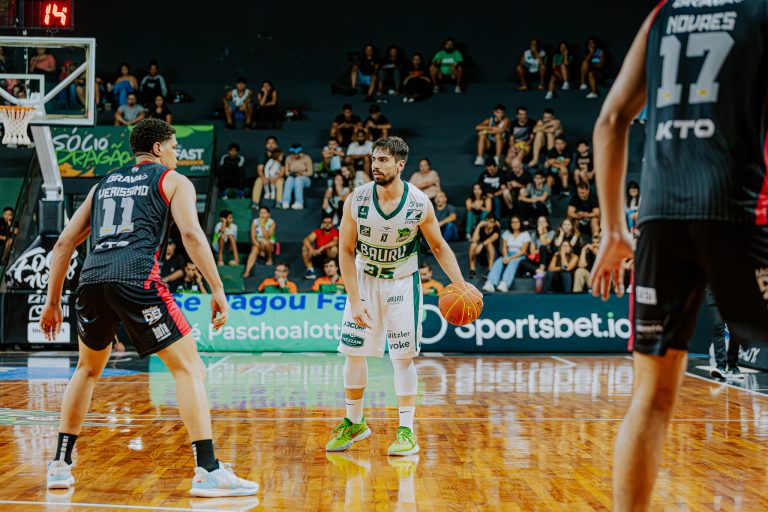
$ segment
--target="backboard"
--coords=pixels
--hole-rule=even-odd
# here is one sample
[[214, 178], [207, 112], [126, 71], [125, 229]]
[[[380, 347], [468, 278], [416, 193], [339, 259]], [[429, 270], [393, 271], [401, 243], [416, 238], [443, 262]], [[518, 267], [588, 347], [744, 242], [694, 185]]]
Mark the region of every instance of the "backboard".
[[96, 105], [98, 94], [95, 73], [95, 39], [89, 38], [0, 36], [0, 104], [33, 106], [37, 110], [29, 125], [86, 126], [94, 125], [96, 118]]

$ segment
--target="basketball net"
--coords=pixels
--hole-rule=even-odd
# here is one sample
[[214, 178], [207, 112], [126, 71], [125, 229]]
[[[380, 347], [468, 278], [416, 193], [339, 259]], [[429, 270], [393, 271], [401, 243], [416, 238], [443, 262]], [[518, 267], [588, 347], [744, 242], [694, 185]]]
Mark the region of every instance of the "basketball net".
[[14, 105], [12, 106], [0, 106], [0, 121], [2, 121], [4, 128], [4, 135], [2, 140], [2, 144], [7, 145], [22, 145], [29, 146], [32, 142], [27, 134], [27, 129], [29, 122], [36, 110], [35, 107]]

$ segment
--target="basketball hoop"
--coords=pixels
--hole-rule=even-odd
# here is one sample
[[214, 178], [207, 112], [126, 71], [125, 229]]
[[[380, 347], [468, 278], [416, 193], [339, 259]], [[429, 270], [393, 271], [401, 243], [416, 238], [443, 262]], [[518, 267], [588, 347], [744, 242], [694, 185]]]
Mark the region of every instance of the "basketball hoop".
[[0, 120], [3, 124], [5, 133], [2, 140], [2, 144], [9, 145], [24, 145], [28, 146], [32, 143], [27, 134], [27, 129], [29, 122], [36, 110], [35, 107], [14, 105], [12, 106], [0, 106]]

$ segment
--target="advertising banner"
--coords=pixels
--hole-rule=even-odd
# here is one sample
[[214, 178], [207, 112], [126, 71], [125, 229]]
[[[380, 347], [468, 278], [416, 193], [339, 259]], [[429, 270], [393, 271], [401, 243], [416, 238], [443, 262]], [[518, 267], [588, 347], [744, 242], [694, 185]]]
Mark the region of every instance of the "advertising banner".
[[[129, 141], [131, 128], [122, 126], [97, 126], [88, 128], [76, 127], [52, 127], [52, 138], [62, 178], [83, 177], [102, 177], [116, 169], [133, 161], [134, 157], [131, 150]], [[177, 141], [178, 172], [190, 176], [206, 176], [210, 173], [213, 157], [214, 129], [212, 125], [175, 125]]]
[[[480, 319], [462, 328], [449, 325], [439, 313], [436, 297], [426, 297], [423, 318], [422, 351], [447, 352], [624, 352], [631, 332], [627, 299], [614, 299], [605, 303], [584, 295], [500, 295], [486, 297], [485, 308]], [[176, 294], [175, 299], [193, 327], [193, 334], [201, 351], [283, 351], [287, 352], [310, 351], [336, 351], [346, 296], [342, 295], [308, 294], [288, 295], [249, 294], [228, 296], [230, 309], [228, 325], [215, 332], [210, 325], [210, 295]]]
[[33, 344], [76, 344], [77, 333], [74, 306], [75, 296], [65, 293], [62, 297], [62, 309], [63, 319], [60, 331], [56, 337], [55, 341], [47, 341], [41, 328], [39, 322], [43, 307], [46, 301], [46, 292], [10, 292], [3, 295], [3, 324], [2, 339], [4, 343]]

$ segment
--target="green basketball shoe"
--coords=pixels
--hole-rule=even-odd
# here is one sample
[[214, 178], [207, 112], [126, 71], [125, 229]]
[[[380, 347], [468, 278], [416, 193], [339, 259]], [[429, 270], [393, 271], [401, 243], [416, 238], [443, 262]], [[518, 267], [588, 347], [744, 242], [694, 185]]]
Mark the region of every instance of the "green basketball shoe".
[[400, 426], [398, 429], [395, 442], [391, 444], [388, 450], [388, 455], [403, 456], [412, 455], [418, 453], [420, 449], [415, 436], [411, 429], [407, 427]]
[[343, 451], [348, 449], [355, 443], [366, 439], [371, 435], [371, 431], [368, 427], [364, 417], [359, 424], [353, 424], [348, 418], [344, 418], [344, 421], [333, 430], [334, 436], [326, 445], [326, 451], [330, 452]]

